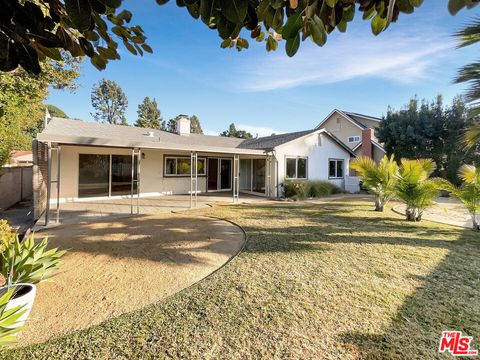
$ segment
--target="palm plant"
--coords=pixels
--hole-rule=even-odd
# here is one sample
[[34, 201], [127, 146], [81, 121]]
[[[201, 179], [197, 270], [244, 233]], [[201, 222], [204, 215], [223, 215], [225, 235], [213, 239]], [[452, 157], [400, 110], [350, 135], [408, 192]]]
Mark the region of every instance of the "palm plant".
[[458, 187], [457, 187], [446, 180], [439, 180], [441, 186], [461, 201], [462, 201], [472, 217], [473, 229], [480, 230], [480, 226], [477, 214], [480, 210], [480, 169], [472, 165], [463, 165], [459, 170], [458, 174], [463, 183]]
[[[468, 83], [470, 86], [466, 93], [466, 99], [470, 104], [469, 116], [473, 119], [477, 118], [476, 123], [467, 130], [465, 138], [467, 145], [471, 147], [475, 146], [480, 140], [480, 122], [477, 117], [480, 115], [480, 60], [466, 65], [460, 68], [454, 83]], [[468, 46], [480, 42], [480, 16], [477, 16], [470, 24], [455, 34], [459, 42], [458, 45], [459, 48]]]
[[375, 211], [383, 211], [384, 207], [393, 196], [395, 191], [395, 185], [397, 181], [397, 175], [399, 168], [392, 154], [391, 157], [384, 156], [378, 165], [370, 157], [362, 156], [354, 160], [350, 165], [350, 167], [356, 170], [361, 177], [363, 186], [367, 188], [371, 194], [375, 195]]
[[420, 221], [423, 213], [426, 208], [431, 205], [438, 196], [438, 186], [435, 180], [429, 178], [432, 173], [435, 169], [435, 163], [430, 159], [415, 159], [417, 160], [402, 159], [401, 162], [400, 170], [397, 176], [398, 180], [395, 186], [396, 194], [399, 198], [405, 202], [406, 206], [406, 219], [410, 221]]

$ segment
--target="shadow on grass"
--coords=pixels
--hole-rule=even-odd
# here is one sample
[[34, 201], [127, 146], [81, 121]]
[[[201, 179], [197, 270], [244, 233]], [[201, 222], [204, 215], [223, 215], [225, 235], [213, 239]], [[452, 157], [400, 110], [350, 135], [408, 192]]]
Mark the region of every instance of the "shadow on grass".
[[[465, 229], [460, 232], [459, 240], [454, 242], [448, 247], [450, 251], [441, 263], [427, 276], [421, 279], [423, 284], [412, 295], [407, 298], [398, 310], [389, 327], [378, 334], [369, 334], [352, 331], [344, 333], [341, 340], [345, 343], [356, 347], [364, 359], [434, 358], [442, 356], [437, 351], [442, 330], [458, 330], [474, 338], [473, 345], [474, 349], [479, 349], [480, 331], [480, 305], [479, 301], [480, 291], [480, 279], [479, 274], [480, 262], [478, 256], [480, 248], [480, 236], [473, 231]], [[445, 357], [450, 359], [450, 354], [446, 353]]]

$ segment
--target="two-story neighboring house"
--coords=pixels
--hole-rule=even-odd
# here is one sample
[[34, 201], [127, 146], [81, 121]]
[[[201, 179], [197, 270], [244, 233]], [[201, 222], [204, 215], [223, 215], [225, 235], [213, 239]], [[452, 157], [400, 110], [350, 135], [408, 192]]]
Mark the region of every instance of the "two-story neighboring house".
[[375, 129], [378, 128], [382, 119], [366, 115], [334, 109], [317, 127], [317, 129], [324, 129], [332, 134], [352, 150], [357, 156], [364, 155], [371, 157], [378, 163], [385, 154], [384, 148], [377, 140], [375, 136]]

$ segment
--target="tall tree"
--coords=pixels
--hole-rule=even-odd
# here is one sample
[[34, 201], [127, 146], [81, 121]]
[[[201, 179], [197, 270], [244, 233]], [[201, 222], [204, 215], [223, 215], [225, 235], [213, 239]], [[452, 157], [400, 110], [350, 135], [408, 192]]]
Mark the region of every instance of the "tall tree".
[[92, 88], [91, 98], [92, 106], [95, 111], [92, 115], [96, 121], [112, 124], [128, 125], [125, 117], [125, 113], [128, 103], [126, 96], [120, 86], [115, 81], [103, 79]]
[[249, 139], [253, 137], [252, 134], [244, 130], [238, 130], [235, 125], [234, 123], [231, 123], [228, 130], [223, 131], [220, 135], [220, 136], [227, 137], [233, 137], [245, 139]]
[[61, 109], [58, 107], [52, 104], [46, 104], [46, 108], [48, 109], [49, 114], [53, 117], [68, 118], [67, 114]]
[[203, 131], [201, 126], [200, 121], [196, 115], [192, 115], [190, 118], [190, 132], [196, 134], [203, 134]]
[[147, 95], [144, 99], [142, 103], [138, 105], [138, 111], [137, 109], [138, 118], [135, 124], [136, 127], [140, 127], [158, 129], [162, 129], [165, 127], [164, 122], [161, 116], [161, 113], [159, 109], [155, 97], [152, 101]]
[[380, 124], [377, 134], [380, 141], [384, 143], [385, 149], [388, 155], [394, 154], [396, 159], [405, 158], [409, 159], [432, 158], [437, 165], [433, 175], [445, 178], [452, 182], [458, 184], [459, 180], [456, 175], [460, 166], [465, 162], [476, 163], [480, 162], [480, 155], [473, 149], [469, 150], [458, 146], [459, 140], [466, 129], [472, 122], [467, 115], [467, 108], [464, 100], [460, 97], [455, 98], [450, 106], [443, 106], [442, 100], [440, 96], [432, 102], [420, 101], [416, 98], [411, 99], [409, 104], [399, 111], [389, 108], [386, 117]]
[[21, 68], [5, 73], [0, 72], [0, 165], [4, 164], [12, 150], [27, 150], [31, 148], [32, 139], [43, 124], [45, 106], [42, 102], [46, 100], [50, 88], [73, 90], [77, 87], [76, 80], [79, 74], [78, 62], [65, 53], [60, 61], [41, 61], [42, 73], [39, 75], [31, 75]]
[[[10, 0], [2, 2], [2, 15], [0, 19], [0, 70], [7, 71], [15, 69], [19, 64], [29, 71], [36, 74], [40, 73], [39, 59], [46, 57], [54, 59], [59, 58], [59, 49], [64, 49], [70, 52], [72, 56], [88, 56], [95, 67], [103, 70], [109, 60], [120, 59], [117, 42], [122, 41], [126, 49], [135, 55], [153, 51], [145, 42], [146, 38], [142, 29], [139, 25], [128, 26], [132, 18], [132, 13], [122, 8], [123, 0], [108, 1], [104, 0], [77, 1], [69, 0], [62, 1], [46, 0], [27, 1], [21, 0]], [[251, 38], [264, 43], [267, 51], [277, 50], [279, 40], [284, 40], [286, 54], [291, 57], [297, 52], [302, 41], [309, 39], [319, 46], [323, 46], [327, 40], [327, 35], [337, 29], [342, 32], [346, 31], [348, 23], [352, 21], [357, 11], [364, 20], [370, 21], [373, 34], [377, 35], [399, 19], [400, 14], [409, 14], [422, 4], [423, 0], [318, 0], [302, 1], [256, 0], [216, 1], [214, 7], [211, 0], [177, 1], [177, 5], [186, 9], [193, 18], [200, 19], [210, 29], [217, 31], [222, 40], [221, 47], [241, 50], [249, 47], [248, 40], [239, 35], [249, 31]], [[450, 13], [454, 14], [464, 7], [471, 8], [478, 4], [478, 0], [448, 0]], [[159, 5], [167, 4], [168, 0], [156, 0]]]
[[165, 126], [165, 131], [171, 132], [172, 133], [176, 133], [177, 131], [176, 126], [177, 128], [177, 120], [178, 116], [174, 118], [169, 120], [168, 121]]

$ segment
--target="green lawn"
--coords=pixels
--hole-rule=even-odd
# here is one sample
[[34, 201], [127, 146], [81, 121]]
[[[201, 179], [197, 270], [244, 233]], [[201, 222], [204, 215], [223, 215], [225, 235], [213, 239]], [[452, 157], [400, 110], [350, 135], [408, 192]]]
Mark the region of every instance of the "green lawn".
[[476, 232], [429, 222], [408, 223], [388, 208], [383, 214], [372, 211], [373, 205], [364, 201], [343, 200], [322, 205], [282, 203], [260, 206], [227, 206], [210, 209], [207, 213], [232, 220], [243, 226], [248, 234], [249, 239], [244, 252], [215, 274], [196, 285], [164, 301], [74, 334], [42, 344], [3, 353], [4, 358], [26, 359], [39, 358], [203, 358], [328, 358], [332, 359], [385, 358], [437, 358], [438, 341], [442, 330], [461, 330], [474, 338], [474, 348], [480, 348], [480, 235]]

